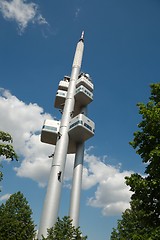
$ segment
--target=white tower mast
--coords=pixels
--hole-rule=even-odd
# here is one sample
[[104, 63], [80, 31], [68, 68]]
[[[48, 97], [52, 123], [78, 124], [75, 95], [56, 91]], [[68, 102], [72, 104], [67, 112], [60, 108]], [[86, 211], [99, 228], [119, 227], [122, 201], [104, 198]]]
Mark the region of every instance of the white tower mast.
[[73, 222], [72, 221], [73, 226], [78, 227], [80, 202], [80, 197], [82, 177], [84, 150], [84, 142], [88, 139], [94, 136], [95, 123], [86, 116], [87, 106], [93, 99], [93, 84], [88, 74], [80, 73], [82, 59], [84, 46], [84, 31], [82, 34], [77, 46], [72, 67], [71, 77], [65, 76], [63, 80], [60, 81], [56, 95], [54, 106], [62, 111], [62, 117], [61, 121], [53, 120], [45, 120], [42, 130], [41, 137], [41, 141], [49, 144], [56, 145], [51, 168], [47, 190], [38, 234], [38, 239], [41, 240], [42, 236], [47, 237], [47, 229], [53, 227], [57, 220], [62, 186], [65, 166], [67, 153], [76, 153], [73, 174], [72, 188], [71, 195], [69, 215]]
[[57, 220], [58, 213], [61, 193], [65, 165], [69, 139], [68, 131], [69, 129], [69, 123], [71, 119], [74, 108], [75, 100], [74, 96], [76, 88], [76, 82], [78, 78], [80, 71], [83, 53], [84, 45], [84, 33], [83, 31], [81, 37], [77, 45], [73, 62], [71, 76], [70, 80], [67, 94], [64, 107], [59, 131], [54, 155], [51, 169], [49, 179], [43, 210], [38, 234], [38, 239], [42, 239], [42, 234], [45, 238], [47, 235], [47, 229], [53, 227]]

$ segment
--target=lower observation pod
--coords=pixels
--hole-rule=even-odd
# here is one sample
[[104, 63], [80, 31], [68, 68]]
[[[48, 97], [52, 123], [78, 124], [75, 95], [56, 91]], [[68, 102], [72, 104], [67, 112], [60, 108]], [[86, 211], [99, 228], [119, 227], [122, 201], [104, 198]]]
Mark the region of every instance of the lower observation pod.
[[56, 120], [52, 120], [46, 119], [48, 120], [45, 120], [42, 128], [41, 135], [41, 142], [42, 142], [50, 144], [55, 145], [57, 140], [57, 135], [59, 131], [60, 123], [61, 122]]
[[77, 142], [83, 142], [94, 136], [95, 129], [95, 125], [94, 122], [87, 117], [83, 114], [79, 114], [70, 121], [69, 130], [69, 135], [72, 141]]
[[[76, 151], [76, 144], [82, 142], [83, 142], [94, 136], [95, 128], [95, 123], [83, 114], [79, 114], [70, 121], [69, 126], [69, 130], [68, 132], [70, 139], [67, 152], [68, 154], [77, 152]], [[56, 145], [57, 137], [57, 133], [58, 135], [60, 125], [60, 121], [54, 120], [45, 120], [44, 123], [41, 133], [41, 141], [52, 145]]]

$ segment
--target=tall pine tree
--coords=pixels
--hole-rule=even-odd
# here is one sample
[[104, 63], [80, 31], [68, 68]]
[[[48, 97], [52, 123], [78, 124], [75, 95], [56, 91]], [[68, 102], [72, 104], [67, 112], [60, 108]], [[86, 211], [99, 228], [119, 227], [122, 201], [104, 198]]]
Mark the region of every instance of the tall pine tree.
[[0, 208], [0, 240], [33, 240], [33, 239], [35, 235], [35, 227], [31, 217], [32, 213], [32, 211], [26, 199], [21, 192], [18, 192], [14, 194], [10, 196], [10, 197], [6, 202], [6, 203], [1, 205]]

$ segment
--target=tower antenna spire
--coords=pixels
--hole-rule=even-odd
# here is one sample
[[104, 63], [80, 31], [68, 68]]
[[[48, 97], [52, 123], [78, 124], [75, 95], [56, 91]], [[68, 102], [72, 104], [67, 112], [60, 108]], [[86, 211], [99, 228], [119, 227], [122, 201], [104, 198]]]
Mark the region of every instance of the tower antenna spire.
[[81, 36], [80, 40], [83, 40], [84, 42], [84, 32], [83, 30]]

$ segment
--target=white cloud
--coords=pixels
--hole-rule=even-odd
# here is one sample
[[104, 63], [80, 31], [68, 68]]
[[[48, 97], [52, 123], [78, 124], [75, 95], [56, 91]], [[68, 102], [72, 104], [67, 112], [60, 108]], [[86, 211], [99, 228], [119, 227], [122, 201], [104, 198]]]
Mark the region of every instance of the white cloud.
[[[19, 167], [15, 168], [17, 176], [29, 178], [37, 182], [42, 187], [46, 186], [48, 176], [50, 171], [51, 159], [47, 157], [54, 151], [54, 146], [48, 145], [40, 142], [40, 131], [42, 127], [44, 119], [52, 119], [52, 115], [44, 113], [43, 109], [36, 104], [26, 104], [8, 91], [1, 89], [0, 94], [0, 112], [1, 112], [0, 116], [1, 130], [9, 132], [13, 136], [14, 144], [17, 154], [21, 156], [21, 161]], [[82, 187], [84, 190], [88, 190], [94, 187], [95, 191], [94, 195], [89, 198], [87, 202], [88, 206], [97, 207], [102, 209], [102, 215], [114, 215], [119, 214], [127, 208], [129, 207], [129, 204], [131, 193], [125, 183], [124, 177], [130, 175], [131, 171], [121, 171], [120, 165], [117, 167], [106, 164], [107, 160], [106, 156], [101, 158], [90, 154], [86, 150], [84, 160], [85, 166], [84, 164]], [[65, 181], [64, 186], [70, 188], [73, 171], [74, 155], [68, 155], [67, 158], [64, 179]], [[89, 149], [91, 151], [93, 147]]]
[[10, 1], [6, 0], [0, 0], [0, 10], [2, 14], [5, 19], [10, 20], [17, 21], [15, 22], [19, 25], [18, 26], [21, 34], [23, 32], [28, 25], [28, 23], [34, 23], [43, 24], [47, 24], [47, 22], [44, 17], [40, 14], [38, 5], [32, 2], [28, 3], [27, 4], [26, 0], [14, 0]]
[[129, 191], [129, 187], [126, 186], [124, 177], [130, 175], [132, 171], [125, 171], [121, 172], [119, 167], [112, 166], [104, 163], [103, 159], [101, 159], [93, 155], [89, 155], [87, 152], [85, 155], [85, 161], [88, 165], [84, 168], [83, 175], [83, 187], [84, 189], [88, 189], [94, 186], [96, 186], [96, 190], [93, 196], [88, 199], [88, 205], [93, 207], [97, 207], [102, 209], [102, 214], [107, 216], [108, 215], [115, 215], [119, 214], [123, 211], [130, 206], [129, 203], [131, 195], [131, 192]]
[[48, 159], [48, 155], [50, 155], [53, 151], [53, 146], [41, 143], [40, 140], [40, 131], [42, 127], [44, 119], [52, 119], [51, 115], [44, 113], [42, 108], [35, 104], [30, 103], [28, 105], [14, 96], [8, 91], [1, 89], [0, 94], [0, 112], [4, 112], [0, 116], [1, 130], [9, 132], [12, 136], [14, 140], [13, 144], [16, 151], [19, 156], [21, 156], [23, 161], [21, 162], [20, 167], [14, 169], [19, 177], [27, 177], [32, 179], [38, 182], [41, 187], [45, 185], [50, 166], [50, 159]]
[[12, 194], [4, 194], [6, 195], [2, 195], [0, 198], [0, 201], [4, 201], [8, 200], [11, 195]]

